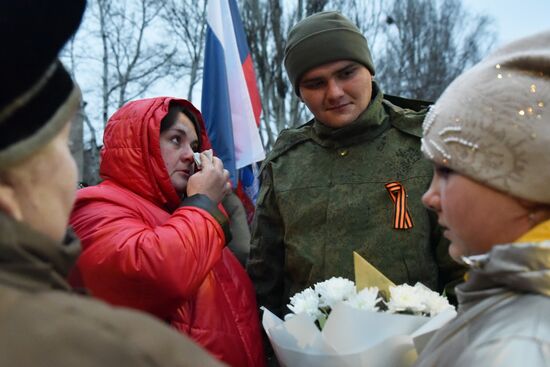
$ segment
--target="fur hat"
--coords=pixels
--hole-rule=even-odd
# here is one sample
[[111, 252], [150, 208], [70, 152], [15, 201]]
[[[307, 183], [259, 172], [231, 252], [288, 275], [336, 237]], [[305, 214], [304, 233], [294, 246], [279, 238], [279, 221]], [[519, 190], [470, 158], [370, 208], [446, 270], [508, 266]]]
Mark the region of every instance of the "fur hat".
[[372, 75], [376, 74], [374, 68], [367, 41], [359, 29], [345, 17], [337, 12], [329, 11], [314, 14], [298, 22], [290, 31], [285, 49], [285, 67], [296, 94], [299, 96], [299, 81], [304, 74], [311, 69], [324, 64], [340, 60], [353, 60], [366, 66]]
[[453, 81], [430, 111], [423, 124], [424, 136], [422, 140], [422, 150], [427, 157], [438, 164], [448, 167], [483, 184], [517, 197], [541, 203], [550, 203], [550, 99], [550, 30], [508, 44], [491, 55]]
[[48, 1], [30, 0], [5, 0], [0, 2], [0, 31], [3, 56], [0, 66], [0, 139], [0, 169], [15, 163], [29, 156], [50, 141], [61, 130], [74, 114], [78, 108], [80, 100], [80, 91], [57, 58], [59, 52], [78, 27], [81, 21], [85, 6], [85, 0], [52, 0]]

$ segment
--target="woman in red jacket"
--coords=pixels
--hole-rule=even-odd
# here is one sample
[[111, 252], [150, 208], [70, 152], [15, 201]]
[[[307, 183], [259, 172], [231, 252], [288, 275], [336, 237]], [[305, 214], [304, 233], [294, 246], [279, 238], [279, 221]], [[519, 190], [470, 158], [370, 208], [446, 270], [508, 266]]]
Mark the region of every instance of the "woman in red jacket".
[[[104, 133], [104, 145], [101, 155], [100, 174], [104, 181], [98, 185], [79, 190], [71, 222], [82, 242], [83, 251], [72, 277], [73, 284], [85, 286], [92, 294], [113, 304], [131, 307], [146, 311], [168, 322], [183, 333], [187, 334], [221, 360], [232, 366], [265, 366], [254, 290], [245, 272], [231, 252], [225, 246], [229, 239], [228, 220], [219, 203], [231, 188], [227, 172], [218, 158], [212, 157], [201, 113], [187, 100], [161, 97], [134, 101], [125, 105], [110, 118]], [[201, 151], [201, 171], [195, 172], [193, 151]]]

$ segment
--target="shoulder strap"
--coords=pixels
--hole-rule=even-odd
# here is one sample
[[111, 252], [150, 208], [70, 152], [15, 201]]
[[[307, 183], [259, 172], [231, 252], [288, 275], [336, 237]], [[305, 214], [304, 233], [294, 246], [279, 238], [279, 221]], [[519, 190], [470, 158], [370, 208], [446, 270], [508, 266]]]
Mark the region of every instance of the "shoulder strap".
[[262, 163], [260, 170], [260, 174], [268, 163], [276, 159], [291, 149], [295, 146], [303, 142], [311, 139], [310, 132], [311, 125], [313, 124], [314, 120], [312, 119], [306, 123], [296, 128], [285, 129], [281, 131], [272, 149], [268, 154], [266, 158]]
[[412, 110], [418, 112], [425, 109], [429, 108], [434, 102], [416, 99], [412, 99], [386, 94], [384, 94], [384, 99], [390, 102], [394, 105], [403, 108]]
[[420, 138], [422, 137], [422, 124], [428, 109], [431, 103], [426, 101], [408, 99], [400, 97], [384, 95], [383, 106], [390, 117], [390, 121], [393, 127], [407, 134]]

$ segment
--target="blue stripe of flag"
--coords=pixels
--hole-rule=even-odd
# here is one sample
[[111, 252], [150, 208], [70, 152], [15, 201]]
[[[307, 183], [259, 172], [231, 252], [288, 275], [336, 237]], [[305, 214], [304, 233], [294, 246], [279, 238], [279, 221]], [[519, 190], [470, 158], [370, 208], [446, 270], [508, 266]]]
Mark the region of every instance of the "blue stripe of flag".
[[236, 164], [229, 95], [226, 66], [224, 61], [225, 57], [223, 47], [208, 25], [207, 30], [203, 78], [202, 99], [201, 107], [210, 140], [215, 150], [216, 155], [222, 159], [225, 168], [229, 171], [232, 182], [235, 188], [237, 181]]
[[247, 43], [243, 25], [240, 17], [238, 8], [235, 0], [229, 0], [228, 2], [231, 12], [232, 20], [240, 58], [241, 64], [243, 64], [248, 56], [249, 55], [249, 51]]

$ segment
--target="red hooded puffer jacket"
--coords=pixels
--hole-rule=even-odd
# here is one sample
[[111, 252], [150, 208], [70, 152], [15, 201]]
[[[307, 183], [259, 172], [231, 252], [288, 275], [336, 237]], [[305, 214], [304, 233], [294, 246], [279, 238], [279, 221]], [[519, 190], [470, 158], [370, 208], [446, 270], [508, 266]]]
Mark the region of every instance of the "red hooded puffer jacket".
[[208, 211], [194, 206], [179, 207], [181, 201], [171, 183], [161, 155], [159, 141], [161, 120], [167, 114], [170, 101], [175, 101], [190, 109], [199, 121], [203, 149], [211, 148], [201, 115], [188, 101], [164, 97], [129, 102], [111, 117], [105, 131], [100, 173], [104, 181], [99, 185], [79, 190], [75, 207], [71, 217], [71, 223], [82, 241], [83, 252], [72, 275], [74, 285], [84, 285], [92, 294], [113, 304], [140, 309], [158, 316], [192, 338], [221, 360], [232, 366], [265, 366], [259, 322], [253, 287], [244, 270], [230, 251], [225, 246], [226, 240], [222, 226]]

